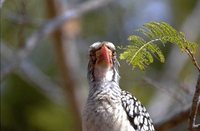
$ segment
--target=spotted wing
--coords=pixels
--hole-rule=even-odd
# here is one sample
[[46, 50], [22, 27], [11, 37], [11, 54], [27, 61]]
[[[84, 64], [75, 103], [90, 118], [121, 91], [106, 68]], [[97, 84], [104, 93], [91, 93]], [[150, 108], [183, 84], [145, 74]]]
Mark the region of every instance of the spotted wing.
[[134, 97], [128, 92], [126, 91], [122, 91], [122, 97], [121, 99], [123, 107], [127, 114], [127, 118], [128, 118], [131, 124], [136, 131], [155, 131], [152, 121], [149, 114], [146, 110], [146, 109], [141, 103], [141, 102]]

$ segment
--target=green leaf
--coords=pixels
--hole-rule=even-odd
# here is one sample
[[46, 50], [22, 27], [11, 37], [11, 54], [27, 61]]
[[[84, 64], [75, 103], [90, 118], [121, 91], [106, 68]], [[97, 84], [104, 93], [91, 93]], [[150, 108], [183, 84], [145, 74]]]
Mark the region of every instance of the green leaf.
[[175, 29], [168, 24], [164, 22], [149, 22], [151, 23], [147, 23], [137, 30], [143, 35], [144, 35], [146, 39], [143, 38], [139, 36], [134, 35], [128, 36], [128, 40], [132, 43], [126, 47], [123, 53], [120, 54], [120, 59], [125, 60], [133, 66], [133, 68], [138, 68], [142, 70], [146, 70], [144, 69], [150, 64], [154, 62], [154, 57], [156, 57], [159, 61], [163, 63], [165, 60], [165, 58], [162, 52], [158, 46], [157, 46], [156, 42], [159, 41], [164, 44], [168, 42], [175, 44], [182, 50], [180, 51], [185, 51], [189, 50], [191, 53], [195, 53], [197, 45], [196, 43], [188, 41], [186, 38], [184, 33], [176, 31]]

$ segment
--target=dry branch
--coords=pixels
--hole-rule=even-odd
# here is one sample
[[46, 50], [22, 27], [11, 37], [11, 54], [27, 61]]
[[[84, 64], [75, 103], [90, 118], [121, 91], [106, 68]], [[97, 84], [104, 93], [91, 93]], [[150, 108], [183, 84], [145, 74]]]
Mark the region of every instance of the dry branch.
[[193, 98], [191, 110], [190, 109], [189, 124], [188, 131], [195, 131], [196, 128], [200, 128], [200, 124], [196, 125], [196, 119], [197, 115], [200, 115], [200, 111], [199, 110], [198, 111], [199, 107], [200, 102], [199, 104], [200, 98], [200, 71], [199, 74], [196, 86], [195, 92]]

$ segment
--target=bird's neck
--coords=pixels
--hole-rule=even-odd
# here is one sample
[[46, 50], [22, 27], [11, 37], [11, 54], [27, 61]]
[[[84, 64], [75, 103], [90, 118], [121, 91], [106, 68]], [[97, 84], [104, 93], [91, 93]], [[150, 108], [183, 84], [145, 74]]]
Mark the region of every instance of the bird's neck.
[[105, 77], [95, 78], [95, 75], [93, 75], [93, 79], [89, 79], [90, 90], [90, 94], [92, 92], [93, 95], [95, 91], [96, 92], [100, 92], [104, 91], [103, 92], [111, 91], [118, 92], [118, 94], [121, 90], [119, 86], [119, 77], [118, 70], [114, 68], [110, 70], [106, 72], [107, 73], [103, 76]]
[[94, 66], [92, 61], [89, 62], [88, 69], [88, 80], [90, 88], [90, 93], [93, 92], [105, 90], [106, 92], [107, 88], [109, 91], [110, 89], [117, 90], [121, 90], [119, 86], [119, 81], [120, 77], [118, 72], [118, 68], [119, 64], [117, 60], [115, 58], [113, 61], [113, 66], [110, 68], [105, 69], [99, 68], [96, 66]]
[[[120, 77], [118, 73], [118, 63], [114, 63], [114, 66], [111, 68], [107, 70], [105, 70], [94, 68], [94, 66], [89, 66], [88, 71], [88, 79], [90, 88], [89, 89], [89, 95], [88, 99], [91, 100], [95, 99], [93, 98], [98, 98], [104, 96], [110, 96], [110, 94], [114, 94], [114, 96], [120, 96], [121, 90], [119, 86], [119, 81]], [[95, 96], [97, 95], [98, 97]]]
[[95, 82], [96, 81], [108, 82], [113, 80], [114, 71], [111, 69], [104, 68], [106, 69], [99, 67], [100, 68], [97, 67], [94, 71]]
[[106, 69], [104, 70], [102, 69], [97, 68], [92, 71], [89, 71], [88, 74], [88, 80], [90, 85], [94, 85], [92, 84], [97, 83], [100, 85], [102, 85], [106, 83], [111, 83], [113, 82], [117, 84], [117, 85], [119, 84], [119, 80], [120, 76], [119, 77], [118, 70], [116, 68]]

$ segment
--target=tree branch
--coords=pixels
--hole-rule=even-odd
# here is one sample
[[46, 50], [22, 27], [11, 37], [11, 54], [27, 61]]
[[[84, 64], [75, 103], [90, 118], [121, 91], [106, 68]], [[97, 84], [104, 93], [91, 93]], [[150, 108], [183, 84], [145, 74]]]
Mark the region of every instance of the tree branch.
[[[155, 125], [156, 131], [167, 131], [172, 128], [187, 120], [189, 116], [191, 116], [191, 110], [192, 112], [192, 117], [191, 117], [190, 118], [190, 124], [191, 124], [190, 126], [194, 129], [200, 128], [200, 126], [198, 125], [193, 126], [195, 122], [195, 121], [194, 117], [195, 118], [197, 114], [200, 115], [199, 113], [200, 113], [199, 102], [200, 98], [199, 95], [200, 94], [199, 92], [195, 93], [198, 97], [197, 101], [194, 101], [198, 103], [196, 107], [192, 107], [194, 108], [192, 110], [189, 108], [178, 113], [174, 113], [176, 114], [174, 115], [168, 119], [164, 120], [166, 121], [160, 122]], [[197, 85], [199, 89], [200, 83], [200, 76], [198, 79], [198, 83]]]
[[30, 36], [26, 42], [25, 46], [20, 52], [20, 57], [23, 59], [29, 55], [29, 54], [34, 48], [38, 43], [40, 41], [46, 36], [54, 31], [58, 28], [60, 27], [66, 22], [72, 19], [80, 16], [85, 14], [90, 11], [94, 10], [107, 4], [113, 0], [91, 0], [86, 2], [85, 2], [82, 4], [63, 13], [62, 15], [58, 16], [50, 21], [50, 22], [45, 23], [43, 27], [42, 27], [36, 32]]
[[[76, 94], [78, 90], [80, 90], [79, 80], [78, 78], [80, 77], [79, 72], [76, 72], [81, 68], [75, 68], [80, 66], [79, 65], [76, 61], [78, 58], [76, 57], [78, 53], [74, 47], [73, 49], [73, 47], [75, 43], [73, 42], [76, 38], [76, 33], [72, 33], [72, 32], [76, 32], [74, 28], [72, 29], [74, 30], [70, 30], [67, 28], [69, 23], [74, 22], [76, 22], [74, 18], [73, 21], [69, 21], [67, 22], [57, 30], [53, 33], [54, 38], [55, 42], [54, 41], [55, 52], [57, 56], [58, 67], [59, 67], [62, 82], [63, 88], [63, 90], [67, 96], [67, 101], [69, 102], [70, 106], [69, 105], [72, 114], [73, 114], [74, 121], [73, 121], [76, 126], [74, 126], [74, 130], [79, 131], [81, 131], [81, 117], [80, 113], [79, 100]], [[65, 8], [64, 4], [63, 4], [58, 1], [54, 0], [47, 0], [48, 9], [49, 17], [51, 18], [56, 16], [62, 14], [62, 11], [66, 9]], [[76, 27], [78, 26], [77, 24]]]
[[196, 125], [196, 116], [199, 115], [200, 115], [200, 111], [198, 110], [200, 98], [200, 71], [199, 74], [196, 86], [195, 92], [193, 97], [192, 106], [190, 111], [189, 122], [188, 131], [195, 131], [196, 128], [200, 128], [200, 124]]
[[[46, 23], [44, 23], [42, 27], [37, 31], [34, 33], [26, 40], [24, 48], [20, 49], [18, 53], [16, 54], [18, 55], [17, 58], [20, 58], [16, 61], [11, 63], [14, 65], [8, 65], [12, 68], [14, 68], [27, 57], [41, 40], [48, 35], [60, 27], [66, 22], [74, 18], [78, 17], [98, 8], [99, 8], [107, 4], [113, 0], [89, 0], [80, 5], [69, 10], [68, 10], [61, 15], [56, 17], [50, 21]], [[8, 69], [11, 70], [13, 69]], [[5, 74], [7, 74], [6, 72]]]
[[[179, 49], [177, 48], [172, 48], [172, 49], [168, 55], [166, 62], [166, 63], [164, 66], [164, 70], [160, 75], [159, 73], [159, 78], [162, 78], [158, 81], [163, 85], [167, 85], [168, 87], [169, 88], [174, 89], [174, 92], [176, 92], [177, 87], [176, 82], [176, 80], [180, 79], [178, 77], [184, 68], [183, 68], [186, 63], [186, 62], [188, 59], [189, 58], [185, 56], [187, 55], [180, 54]], [[190, 39], [192, 41], [197, 41], [199, 37], [200, 28], [196, 28], [200, 26], [199, 18], [200, 10], [200, 1], [198, 1], [190, 15], [188, 15], [186, 19], [183, 23], [180, 30], [186, 33], [189, 40]], [[167, 117], [164, 115], [172, 108], [170, 108], [172, 104], [173, 99], [168, 99], [168, 95], [165, 95], [165, 93], [160, 93], [160, 91], [157, 91], [154, 96], [154, 97], [151, 101], [149, 111], [151, 112], [151, 116], [154, 118], [157, 118], [154, 116], [159, 116], [159, 118], [156, 120], [159, 121], [162, 119], [158, 119]], [[161, 106], [160, 106], [159, 102], [163, 103], [163, 100], [165, 104]], [[183, 100], [187, 98], [188, 97], [182, 97]], [[192, 87], [196, 86], [192, 84], [190, 86]], [[162, 98], [162, 101], [160, 101], [160, 98]], [[157, 110], [159, 107], [159, 111]], [[195, 75], [196, 76], [194, 73], [193, 76]], [[191, 88], [190, 88], [191, 90], [193, 89]], [[181, 93], [176, 93], [179, 94]]]
[[197, 62], [196, 59], [193, 54], [189, 49], [186, 49], [186, 53], [188, 54], [192, 61], [194, 65], [197, 69], [200, 73], [200, 67]]

